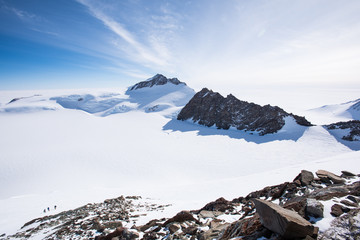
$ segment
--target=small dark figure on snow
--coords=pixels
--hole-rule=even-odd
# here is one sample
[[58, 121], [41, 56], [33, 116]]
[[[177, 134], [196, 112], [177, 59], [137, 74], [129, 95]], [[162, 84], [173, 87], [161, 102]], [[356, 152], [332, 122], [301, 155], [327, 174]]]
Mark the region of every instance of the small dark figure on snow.
[[48, 206], [47, 210], [50, 211], [50, 208]]
[[46, 209], [44, 209], [43, 212], [46, 213]]
[[54, 208], [56, 211], [57, 206], [55, 204]]

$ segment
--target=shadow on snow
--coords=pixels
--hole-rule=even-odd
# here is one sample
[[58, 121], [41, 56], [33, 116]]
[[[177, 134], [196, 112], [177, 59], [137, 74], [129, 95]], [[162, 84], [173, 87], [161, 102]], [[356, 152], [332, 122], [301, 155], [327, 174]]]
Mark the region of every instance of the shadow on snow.
[[252, 142], [258, 144], [267, 143], [267, 142], [287, 140], [297, 141], [304, 133], [308, 128], [303, 126], [297, 126], [294, 128], [286, 129], [282, 129], [276, 133], [272, 134], [267, 134], [263, 136], [259, 136], [257, 133], [247, 132], [243, 130], [238, 130], [232, 129], [226, 130], [222, 129], [218, 129], [215, 127], [208, 127], [187, 121], [172, 119], [167, 124], [162, 127], [164, 131], [168, 130], [172, 131], [189, 132], [197, 132], [197, 135], [202, 136], [227, 136], [234, 139], [243, 139], [248, 142]]

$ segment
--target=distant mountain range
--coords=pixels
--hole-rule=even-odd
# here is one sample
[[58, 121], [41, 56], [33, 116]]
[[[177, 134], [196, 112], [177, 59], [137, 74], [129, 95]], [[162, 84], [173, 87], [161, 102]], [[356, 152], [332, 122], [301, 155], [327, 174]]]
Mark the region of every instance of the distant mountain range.
[[[158, 112], [164, 116], [183, 121], [187, 120], [197, 124], [220, 129], [234, 129], [262, 135], [277, 133], [287, 124], [309, 127], [313, 125], [304, 117], [289, 113], [277, 106], [264, 105], [264, 106], [240, 100], [231, 94], [225, 97], [211, 90], [204, 88], [197, 93], [185, 83], [180, 81], [176, 78], [168, 78], [161, 74], [157, 74], [153, 77], [129, 87], [125, 93], [112, 93], [96, 95], [92, 94], [75, 94], [52, 97], [47, 99], [40, 95], [16, 97], [0, 108], [0, 112], [28, 112], [46, 110], [58, 110], [58, 104], [64, 108], [82, 110], [91, 114], [104, 117], [109, 115], [133, 111]], [[338, 105], [328, 105], [309, 111], [318, 115], [326, 122], [326, 118], [343, 120], [360, 120], [360, 99]], [[349, 124], [328, 122], [332, 124], [324, 127], [340, 141], [358, 141], [360, 137], [359, 130], [360, 126], [358, 121]]]

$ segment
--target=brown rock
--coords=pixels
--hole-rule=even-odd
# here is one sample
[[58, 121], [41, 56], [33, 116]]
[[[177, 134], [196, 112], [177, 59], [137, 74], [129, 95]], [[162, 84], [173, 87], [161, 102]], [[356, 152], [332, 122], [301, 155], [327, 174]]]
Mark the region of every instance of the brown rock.
[[348, 171], [341, 171], [342, 173], [342, 177], [348, 178], [352, 178], [356, 176], [356, 175]]
[[329, 200], [335, 197], [343, 197], [348, 195], [351, 193], [347, 187], [343, 186], [330, 186], [322, 189], [318, 189], [314, 191], [309, 195], [311, 198], [315, 198], [317, 200], [325, 200], [323, 201]]
[[234, 208], [232, 202], [228, 201], [227, 200], [223, 198], [220, 198], [215, 201], [209, 203], [204, 206], [201, 210], [213, 211], [217, 211], [224, 212], [227, 210], [228, 210], [232, 211]]
[[234, 222], [229, 226], [225, 229], [224, 233], [221, 235], [220, 240], [232, 239], [238, 237], [247, 237], [252, 235], [256, 235], [254, 236], [255, 238], [253, 239], [257, 239], [261, 235], [263, 235], [262, 230], [263, 232], [264, 228], [262, 225], [258, 214], [256, 214], [252, 217], [244, 219]]
[[323, 218], [324, 216], [323, 212], [324, 210], [324, 205], [320, 202], [314, 199], [309, 198], [308, 200], [307, 198], [306, 211], [306, 216], [310, 217], [309, 216], [317, 218]]
[[215, 226], [215, 225], [207, 231], [202, 233], [200, 236], [200, 240], [207, 240], [218, 239], [221, 234], [224, 230], [225, 229], [231, 224], [227, 223], [223, 223], [225, 224], [220, 224]]
[[318, 170], [316, 173], [317, 176], [321, 179], [326, 178], [330, 179], [333, 183], [338, 184], [344, 183], [346, 181], [340, 177], [341, 176], [336, 175], [333, 173], [323, 170]]
[[358, 207], [358, 204], [348, 200], [342, 200], [339, 202], [347, 206], [352, 207]]
[[199, 214], [200, 217], [203, 218], [214, 218], [219, 216], [223, 214], [223, 212], [217, 211], [213, 211], [201, 210]]
[[299, 180], [302, 186], [306, 186], [310, 185], [313, 180], [314, 180], [314, 176], [312, 172], [306, 170], [302, 170], [300, 174], [294, 179], [294, 183], [297, 180]]
[[155, 219], [148, 222], [148, 223], [140, 227], [140, 231], [144, 232], [150, 228], [155, 226], [159, 224], [159, 220]]
[[126, 228], [120, 227], [113, 232], [108, 234], [109, 235], [103, 236], [99, 236], [95, 237], [95, 240], [111, 240], [114, 238], [120, 238], [124, 240], [130, 240], [139, 238], [139, 235], [136, 233], [128, 231]]
[[283, 208], [290, 210], [296, 211], [301, 217], [305, 218], [306, 214], [305, 215], [306, 202], [306, 198], [304, 197], [294, 197], [283, 205]]
[[346, 197], [348, 198], [346, 199], [348, 199], [354, 203], [358, 204], [359, 200], [359, 199], [351, 195], [350, 195]]
[[175, 233], [176, 232], [180, 229], [180, 226], [177, 224], [169, 224], [168, 228], [171, 234]]
[[210, 222], [209, 227], [209, 228], [213, 229], [217, 228], [222, 225], [223, 225], [222, 220], [218, 219], [214, 219], [214, 220]]
[[334, 204], [331, 208], [331, 215], [335, 217], [338, 217], [344, 213], [342, 209], [342, 206], [338, 204]]
[[192, 226], [188, 227], [184, 229], [183, 228], [183, 233], [191, 235], [195, 235], [197, 233], [198, 229], [196, 226]]
[[191, 213], [187, 211], [182, 211], [177, 214], [177, 215], [172, 218], [168, 219], [163, 225], [164, 226], [168, 225], [169, 223], [178, 222], [176, 223], [181, 223], [187, 221], [193, 221], [197, 223], [199, 223], [199, 221], [195, 219]]
[[263, 200], [257, 199], [252, 199], [256, 206], [256, 210], [260, 217], [261, 222], [264, 226], [272, 231], [277, 233], [286, 239], [305, 238], [307, 235], [312, 236], [316, 233], [315, 227], [309, 222], [303, 218], [297, 213], [293, 211], [285, 209], [274, 203]]

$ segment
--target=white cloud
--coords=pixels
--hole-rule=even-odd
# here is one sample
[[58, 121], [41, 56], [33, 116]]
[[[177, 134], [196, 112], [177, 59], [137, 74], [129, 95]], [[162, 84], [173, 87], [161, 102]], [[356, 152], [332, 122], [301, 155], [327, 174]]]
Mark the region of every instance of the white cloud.
[[167, 57], [169, 56], [167, 48], [159, 41], [155, 38], [151, 38], [151, 45], [147, 46], [137, 40], [135, 35], [127, 30], [122, 24], [116, 21], [110, 16], [105, 13], [101, 9], [94, 6], [91, 1], [87, 0], [76, 0], [80, 3], [86, 6], [89, 10], [92, 15], [99, 20], [109, 29], [124, 41], [128, 44], [127, 47], [122, 47], [120, 43], [116, 41], [113, 41], [118, 48], [125, 52], [133, 61], [143, 64], [146, 66], [161, 67], [168, 65], [168, 61]]

